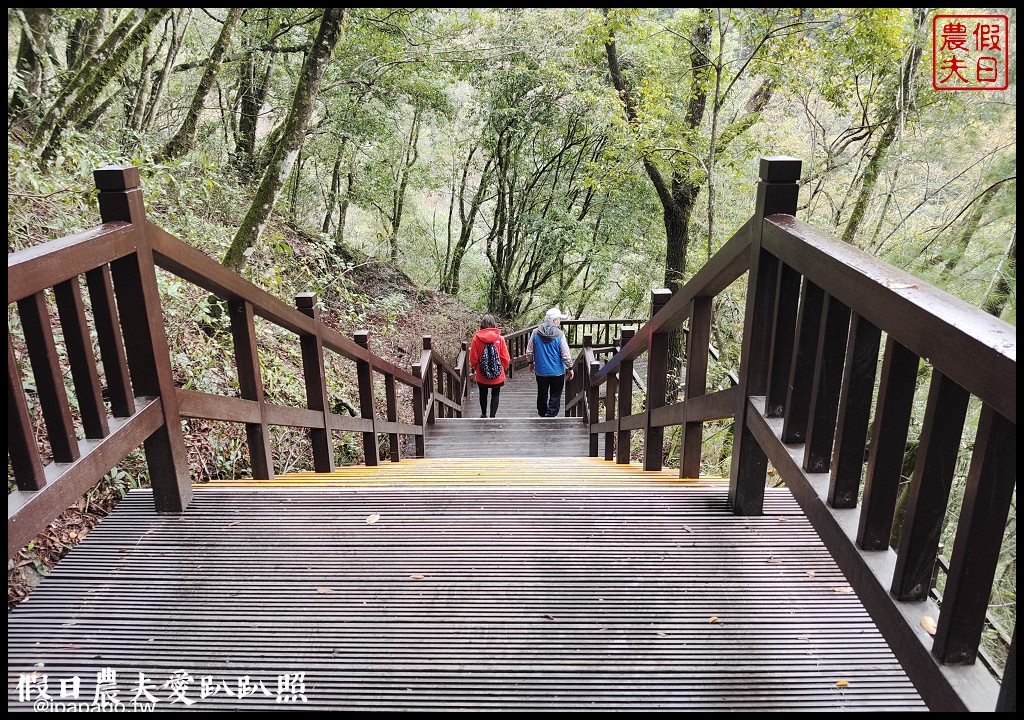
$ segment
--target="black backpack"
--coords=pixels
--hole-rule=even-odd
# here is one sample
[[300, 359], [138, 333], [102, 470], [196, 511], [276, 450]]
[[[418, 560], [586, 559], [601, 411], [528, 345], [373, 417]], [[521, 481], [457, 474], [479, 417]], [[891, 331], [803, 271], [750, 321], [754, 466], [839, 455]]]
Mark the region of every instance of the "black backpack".
[[480, 374], [487, 379], [497, 379], [502, 374], [502, 366], [497, 348], [493, 342], [489, 342], [484, 345], [481, 355], [479, 363]]

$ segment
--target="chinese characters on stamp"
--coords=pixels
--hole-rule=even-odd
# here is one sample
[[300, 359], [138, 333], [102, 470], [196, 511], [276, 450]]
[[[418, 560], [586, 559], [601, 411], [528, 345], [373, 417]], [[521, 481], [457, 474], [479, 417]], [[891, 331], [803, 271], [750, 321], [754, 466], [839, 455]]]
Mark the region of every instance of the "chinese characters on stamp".
[[1006, 15], [936, 15], [932, 22], [933, 59], [932, 64], [932, 78], [933, 88], [939, 90], [1003, 90], [1009, 87], [1008, 66], [1009, 21]]

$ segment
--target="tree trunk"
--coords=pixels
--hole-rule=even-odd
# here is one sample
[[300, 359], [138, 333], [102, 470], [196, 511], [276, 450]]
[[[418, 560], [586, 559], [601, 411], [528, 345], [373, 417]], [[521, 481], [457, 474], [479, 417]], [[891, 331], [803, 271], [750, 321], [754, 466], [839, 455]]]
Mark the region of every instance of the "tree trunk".
[[232, 41], [234, 30], [246, 8], [230, 8], [218, 38], [211, 52], [210, 57], [182, 125], [176, 133], [167, 143], [157, 157], [158, 162], [181, 157], [193, 148], [196, 140], [199, 119], [204, 107], [205, 101], [222, 66], [224, 57]]
[[347, 9], [327, 7], [323, 12], [321, 23], [317, 36], [306, 56], [282, 136], [272, 160], [265, 172], [248, 211], [239, 228], [223, 260], [223, 264], [238, 272], [246, 263], [246, 251], [255, 245], [270, 214], [279, 193], [289, 173], [305, 137], [305, 132], [314, 109], [324, 71], [333, 51], [341, 36]]
[[352, 200], [355, 196], [355, 170], [356, 148], [354, 148], [349, 159], [349, 165], [347, 175], [347, 184], [346, 191], [342, 194], [341, 201], [339, 205], [339, 214], [335, 237], [335, 246], [337, 250], [343, 250], [345, 238], [344, 234], [348, 211]]
[[8, 108], [9, 117], [21, 115], [38, 102], [49, 63], [46, 47], [53, 13], [53, 8], [28, 8], [16, 11], [22, 27], [18, 53], [15, 66], [15, 74], [19, 82], [15, 86]]
[[973, 237], [981, 223], [985, 212], [990, 203], [994, 200], [1003, 184], [999, 183], [988, 188], [974, 206], [962, 231], [955, 241], [953, 250], [946, 260], [944, 267], [945, 272], [952, 272], [965, 254]]
[[1011, 242], [1006, 254], [996, 271], [995, 275], [982, 304], [982, 310], [996, 317], [1000, 317], [1010, 299], [1015, 293], [1015, 282], [1011, 284], [1010, 279], [1015, 277], [1016, 247], [1016, 229], [1014, 225], [1011, 238]]
[[82, 18], [76, 24], [73, 39], [69, 37], [69, 42], [67, 52], [67, 69], [73, 74], [79, 72], [98, 49], [102, 38], [104, 29], [110, 17], [110, 8], [100, 7], [90, 22]]
[[159, 115], [165, 96], [171, 71], [181, 47], [192, 16], [192, 9], [182, 9], [177, 16], [172, 14], [169, 20], [171, 26], [170, 31], [170, 43], [162, 71], [153, 85], [140, 125], [143, 130], [150, 128], [153, 122]]
[[143, 16], [143, 9], [131, 9], [104, 40], [92, 56], [86, 58], [83, 66], [63, 87], [47, 111], [33, 136], [32, 144], [35, 148], [42, 143], [52, 131], [55, 123], [62, 114], [76, 92], [93, 78], [97, 67], [101, 66], [122, 43]]
[[260, 112], [269, 90], [273, 64], [273, 57], [268, 58], [268, 63], [258, 84], [256, 80], [256, 57], [254, 52], [248, 55], [239, 88], [239, 115], [236, 138], [235, 152], [232, 158], [232, 165], [241, 178], [250, 178], [256, 174], [254, 164], [257, 126]]
[[42, 161], [48, 162], [53, 160], [60, 145], [63, 133], [66, 128], [74, 125], [85, 117], [93, 107], [93, 103], [109, 83], [121, 70], [138, 47], [144, 43], [155, 26], [170, 10], [165, 8], [148, 9], [143, 18], [99, 66], [83, 87], [79, 90], [62, 115], [53, 124], [53, 129], [48, 142], [42, 153]]
[[402, 166], [399, 168], [397, 182], [394, 192], [392, 205], [390, 243], [390, 259], [393, 264], [398, 264], [398, 235], [403, 216], [405, 196], [411, 170], [418, 158], [418, 141], [422, 115], [422, 110], [417, 107], [414, 111]]
[[914, 8], [914, 37], [902, 64], [898, 89], [884, 126], [883, 132], [864, 170], [860, 191], [842, 236], [843, 241], [852, 244], [866, 213], [885, 155], [905, 123], [906, 115], [913, 103], [915, 95], [915, 82], [917, 67], [924, 50], [924, 43], [927, 37], [928, 10], [923, 8]]
[[289, 210], [288, 217], [289, 221], [293, 227], [297, 227], [297, 208], [301, 179], [303, 160], [303, 147], [301, 144], [298, 149], [297, 159], [294, 166], [292, 174], [292, 184], [289, 195]]
[[138, 80], [130, 83], [126, 76], [124, 86], [134, 85], [135, 89], [132, 101], [125, 106], [126, 123], [129, 128], [137, 131], [141, 129], [142, 118], [144, 111], [145, 98], [149, 87], [151, 74], [150, 69], [155, 57], [156, 52], [153, 48], [152, 37], [150, 37], [143, 50]]
[[326, 211], [322, 226], [322, 233], [326, 235], [330, 232], [332, 219], [340, 190], [342, 161], [344, 156], [345, 138], [339, 144], [335, 162], [332, 169], [331, 184], [330, 189], [326, 203]]
[[463, 171], [458, 201], [460, 224], [459, 237], [446, 262], [439, 290], [457, 297], [460, 289], [461, 264], [472, 241], [472, 233], [476, 219], [484, 202], [491, 177], [492, 160], [488, 157], [480, 174], [479, 183], [467, 210], [466, 205], [467, 180], [472, 164], [472, 159], [477, 147], [470, 149]]
[[[687, 253], [690, 242], [689, 225], [698, 193], [705, 178], [694, 182], [692, 174], [673, 173], [671, 189], [650, 157], [645, 157], [642, 162], [663, 207], [663, 217], [666, 233], [665, 287], [675, 292], [685, 283]], [[707, 98], [707, 90], [702, 73], [697, 69], [705, 64], [711, 50], [712, 17], [709, 9], [702, 8], [690, 39], [691, 86], [686, 115], [686, 125], [696, 133], [703, 119]], [[620, 97], [627, 119], [632, 126], [638, 124], [639, 120], [635, 104], [620, 69], [615, 38], [613, 33], [605, 45], [612, 82]], [[674, 398], [681, 384], [681, 372], [685, 346], [685, 336], [681, 329], [670, 334], [668, 345], [668, 397]]]

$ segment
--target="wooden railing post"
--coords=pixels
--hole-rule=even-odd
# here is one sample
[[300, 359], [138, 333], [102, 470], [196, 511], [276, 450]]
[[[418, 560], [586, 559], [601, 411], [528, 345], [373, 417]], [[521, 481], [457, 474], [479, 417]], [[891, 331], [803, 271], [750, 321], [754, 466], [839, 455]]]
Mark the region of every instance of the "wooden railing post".
[[21, 374], [14, 351], [11, 334], [8, 333], [8, 449], [11, 465], [14, 472], [18, 488], [29, 491], [42, 489], [46, 483], [44, 471], [40, 458], [25, 396]]
[[374, 408], [372, 367], [369, 360], [368, 331], [356, 331], [353, 336], [355, 341], [366, 353], [366, 359], [357, 360], [357, 374], [359, 390], [360, 408], [360, 414], [363, 419], [369, 419], [371, 423], [371, 430], [362, 432], [365, 462], [366, 466], [376, 466], [379, 462], [379, 456], [376, 432], [376, 421]]
[[812, 382], [803, 468], [808, 472], [814, 473], [828, 471], [831, 465], [840, 395], [846, 356], [846, 345], [850, 328], [851, 313], [848, 307], [830, 295], [826, 295], [820, 329]]
[[233, 338], [240, 392], [242, 399], [255, 401], [259, 408], [261, 421], [257, 423], [246, 423], [246, 432], [252, 470], [254, 479], [274, 479], [274, 469], [261, 374], [255, 332], [253, 308], [251, 304], [242, 300], [228, 300], [230, 324]]
[[901, 478], [902, 468], [913, 405], [919, 362], [919, 358], [890, 335], [887, 339], [883, 355], [877, 405], [873, 422], [857, 536], [857, 544], [861, 549], [869, 551], [888, 551]]
[[413, 376], [420, 381], [412, 387], [413, 401], [413, 422], [421, 431], [414, 439], [416, 457], [421, 458], [425, 457], [425, 433], [424, 410], [424, 389], [422, 377], [422, 367], [420, 363], [414, 363], [411, 368]]
[[[947, 581], [943, 593], [942, 607], [932, 651], [943, 663], [969, 664], [975, 662], [988, 608], [989, 594], [997, 568], [1009, 507], [1016, 484], [1016, 426], [986, 404], [981, 410], [971, 463]], [[1004, 675], [1004, 681], [1008, 681], [1016, 675]]]
[[[397, 391], [395, 377], [392, 373], [385, 373], [384, 377], [385, 383], [386, 405], [387, 419], [389, 423], [397, 423], [398, 419], [397, 404]], [[389, 443], [389, 457], [392, 462], [399, 462], [400, 458], [399, 437], [398, 433], [388, 433]]]
[[970, 395], [966, 390], [937, 370], [933, 370], [914, 469], [907, 495], [905, 514], [890, 592], [898, 600], [925, 600], [931, 589], [931, 576], [957, 462], [957, 458]]
[[[668, 345], [669, 332], [657, 332], [650, 335], [648, 351], [647, 378], [647, 400], [646, 405], [644, 470], [661, 470], [663, 461], [664, 428], [651, 426], [651, 415], [653, 410], [666, 405]], [[651, 291], [651, 317], [653, 318], [672, 297], [672, 292], [668, 289], [659, 289]]]
[[[44, 293], [40, 291], [17, 302], [30, 362], [35, 380], [37, 394], [53, 456], [55, 462], [68, 463], [77, 460], [80, 456], [72, 414], [56, 347]], [[21, 392], [20, 385], [15, 391]]]
[[861, 477], [864, 466], [864, 449], [867, 444], [867, 432], [880, 346], [880, 329], [855, 312], [851, 319], [844, 366], [836, 430], [836, 441], [830, 469], [830, 481], [827, 499], [829, 506], [837, 508], [853, 508], [857, 506]]
[[425, 373], [424, 390], [426, 394], [424, 400], [427, 405], [426, 410], [426, 423], [433, 424], [435, 420], [435, 408], [436, 404], [433, 398], [434, 388], [434, 364], [432, 346], [432, 336], [426, 335], [422, 337], [422, 344], [423, 352], [421, 355], [421, 365]]
[[[612, 421], [616, 419], [619, 369], [608, 374], [605, 385], [605, 417], [606, 421]], [[608, 430], [605, 434], [605, 446], [604, 459], [610, 461], [615, 458], [615, 442], [617, 435], [617, 425], [615, 430]], [[618, 346], [618, 340], [616, 339], [613, 345]]]
[[461, 356], [463, 360], [461, 367], [459, 369], [460, 374], [458, 392], [458, 400], [460, 408], [457, 412], [456, 417], [464, 417], [466, 408], [465, 403], [469, 390], [469, 341], [461, 341]]
[[[596, 385], [590, 385], [590, 380], [596, 374], [600, 367], [600, 363], [595, 360], [589, 363], [586, 392], [588, 393], [588, 410], [589, 416], [588, 420], [589, 428], [591, 428], [600, 421], [600, 409], [599, 405], [600, 397], [600, 387]], [[589, 434], [589, 457], [598, 457], [599, 449], [599, 434], [592, 431]]]
[[734, 512], [741, 515], [758, 515], [762, 513], [767, 466], [767, 456], [747, 426], [749, 397], [766, 395], [769, 353], [778, 269], [778, 263], [774, 256], [761, 250], [764, 217], [775, 214], [795, 215], [799, 191], [800, 160], [789, 157], [767, 157], [761, 159], [759, 184], [751, 234], [751, 254], [741, 356], [740, 403], [734, 426], [734, 444], [730, 473], [729, 500]]
[[105, 437], [109, 432], [109, 428], [90, 333], [78, 277], [74, 277], [55, 286], [54, 292], [77, 400], [86, 438], [96, 439]]
[[308, 409], [323, 413], [324, 428], [312, 428], [309, 432], [313, 454], [315, 472], [333, 472], [335, 468], [332, 444], [331, 423], [327, 390], [323, 348], [316, 294], [307, 292], [296, 295], [295, 303], [298, 310], [313, 320], [316, 330], [315, 334], [301, 336], [300, 340], [305, 388]]
[[188, 506], [192, 496], [187, 456], [151, 247], [147, 238], [145, 213], [137, 168], [109, 166], [94, 171], [101, 217], [104, 222], [122, 221], [132, 223], [137, 252], [110, 263], [129, 371], [135, 396], [155, 396], [160, 397], [163, 423], [144, 443], [156, 510], [160, 512], [181, 512]]
[[[712, 311], [712, 297], [700, 296], [691, 300], [690, 325], [687, 337], [684, 403], [707, 394], [707, 374], [709, 362], [709, 346], [711, 335]], [[703, 438], [703, 421], [684, 422], [680, 447], [680, 477], [697, 479], [700, 475]]]
[[[626, 360], [620, 363], [620, 385], [618, 389], [618, 413], [620, 428], [617, 434], [616, 447], [616, 464], [629, 464], [631, 451], [631, 431], [627, 429], [622, 429], [621, 424], [623, 418], [629, 417], [632, 413], [633, 367], [633, 360]], [[635, 334], [635, 327], [622, 327], [621, 343], [624, 347]]]

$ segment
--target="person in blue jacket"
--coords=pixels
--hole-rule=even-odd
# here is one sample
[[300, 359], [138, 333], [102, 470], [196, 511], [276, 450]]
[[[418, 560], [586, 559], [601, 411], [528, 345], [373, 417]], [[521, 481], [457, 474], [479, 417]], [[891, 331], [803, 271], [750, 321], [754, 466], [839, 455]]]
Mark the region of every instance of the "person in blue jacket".
[[526, 352], [531, 371], [536, 375], [538, 389], [537, 406], [539, 417], [557, 417], [567, 370], [571, 381], [573, 377], [572, 359], [568, 342], [560, 327], [561, 319], [568, 319], [557, 306], [547, 311], [544, 323], [537, 327], [532, 334]]

